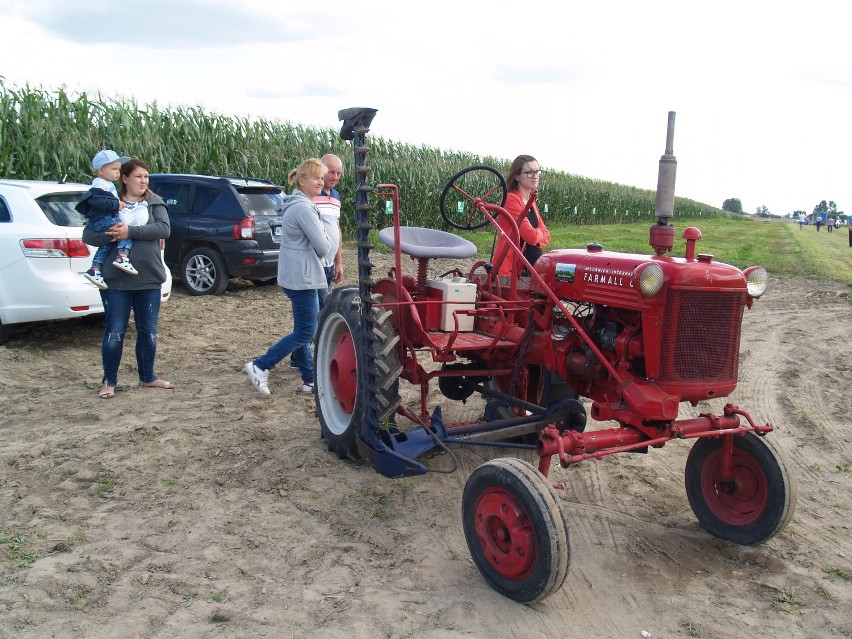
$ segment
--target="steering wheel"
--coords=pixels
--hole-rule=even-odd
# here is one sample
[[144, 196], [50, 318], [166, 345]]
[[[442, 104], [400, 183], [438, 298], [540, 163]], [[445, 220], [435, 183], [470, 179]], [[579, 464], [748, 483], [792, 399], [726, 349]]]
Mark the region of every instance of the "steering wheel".
[[456, 173], [445, 186], [440, 197], [440, 213], [445, 222], [456, 229], [465, 230], [472, 230], [480, 228], [488, 224], [488, 220], [484, 219], [476, 224], [472, 223], [478, 211], [473, 202], [478, 199], [489, 204], [504, 206], [507, 198], [507, 185], [501, 173], [489, 166], [475, 165]]

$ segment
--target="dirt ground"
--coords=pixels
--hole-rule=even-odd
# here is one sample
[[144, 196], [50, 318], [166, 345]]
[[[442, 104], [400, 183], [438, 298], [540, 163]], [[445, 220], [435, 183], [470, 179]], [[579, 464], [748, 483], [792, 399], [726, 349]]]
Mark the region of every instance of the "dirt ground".
[[[507, 637], [587, 638], [672, 637], [730, 638], [755, 637], [852, 637], [852, 422], [849, 417], [852, 370], [852, 311], [847, 287], [825, 282], [775, 281], [767, 295], [746, 312], [739, 385], [732, 399], [762, 423], [771, 422], [799, 486], [798, 507], [787, 529], [764, 545], [747, 548], [713, 538], [699, 527], [685, 496], [683, 470], [690, 443], [677, 441], [646, 455], [617, 455], [550, 471], [572, 529], [572, 565], [563, 589], [540, 603], [525, 607], [501, 596], [487, 585], [471, 561], [461, 526], [461, 494], [468, 475], [492, 453], [466, 448], [457, 452], [460, 467], [456, 472], [390, 481], [366, 466], [338, 460], [321, 441], [312, 398], [296, 391], [298, 375], [285, 366], [271, 374], [271, 398], [256, 393], [241, 367], [289, 329], [289, 305], [279, 289], [236, 280], [221, 297], [187, 297], [179, 283], [161, 315], [157, 373], [177, 384], [175, 391], [138, 388], [130, 334], [115, 400], [99, 400], [101, 324], [87, 320], [26, 329], [0, 350], [0, 438], [0, 637], [384, 637], [388, 638]], [[719, 413], [724, 400], [714, 400], [711, 410]], [[684, 404], [684, 416], [698, 411]]]

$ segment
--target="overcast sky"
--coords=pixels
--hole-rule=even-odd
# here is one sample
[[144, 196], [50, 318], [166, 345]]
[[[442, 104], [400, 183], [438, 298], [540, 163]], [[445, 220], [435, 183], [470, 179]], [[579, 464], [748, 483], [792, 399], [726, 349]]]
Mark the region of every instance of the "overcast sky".
[[739, 198], [748, 213], [763, 205], [779, 216], [798, 209], [810, 212], [821, 199], [836, 201], [839, 209], [852, 212], [852, 57], [843, 2], [718, 1], [706, 3], [646, 0], [573, 3], [566, 0], [431, 0], [424, 2], [377, 0], [329, 0], [317, 3], [263, 0], [148, 0], [141, 2], [42, 0], [0, 0], [0, 74], [8, 85], [93, 92], [146, 104], [199, 106], [208, 111], [337, 128], [337, 110], [355, 105], [378, 108], [371, 133], [394, 140], [510, 159], [523, 152], [535, 155], [546, 168], [655, 190], [659, 158], [665, 150], [667, 111], [677, 111], [674, 151], [678, 161], [676, 194], [720, 207], [726, 198]]

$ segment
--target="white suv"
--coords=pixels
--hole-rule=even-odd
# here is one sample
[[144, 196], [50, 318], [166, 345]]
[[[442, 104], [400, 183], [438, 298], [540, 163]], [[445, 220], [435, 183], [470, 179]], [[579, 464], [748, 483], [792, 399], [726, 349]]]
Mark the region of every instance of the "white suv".
[[[81, 275], [90, 267], [95, 248], [87, 245], [80, 239], [87, 219], [75, 210], [76, 204], [90, 186], [81, 184], [0, 179], [0, 344], [9, 338], [9, 325], [27, 322], [63, 319], [104, 312], [99, 291]], [[164, 301], [170, 297], [172, 283], [170, 274], [166, 268], [167, 279], [162, 288]]]

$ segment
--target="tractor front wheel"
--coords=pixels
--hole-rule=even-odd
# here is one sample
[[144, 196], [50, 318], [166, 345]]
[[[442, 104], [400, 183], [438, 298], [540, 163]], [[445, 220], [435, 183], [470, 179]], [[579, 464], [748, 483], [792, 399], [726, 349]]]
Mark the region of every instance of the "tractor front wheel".
[[527, 604], [542, 600], [560, 588], [566, 578], [570, 564], [571, 553], [568, 523], [554, 490], [540, 472], [527, 462], [514, 458], [503, 458], [490, 461], [478, 467], [469, 477], [463, 493], [462, 512], [465, 537], [474, 562], [486, 581], [496, 590], [510, 599]]
[[[357, 435], [365, 419], [365, 404], [368, 399], [366, 377], [370, 364], [361, 339], [360, 306], [357, 302], [359, 293], [356, 286], [345, 286], [334, 289], [326, 299], [319, 315], [314, 361], [316, 403], [322, 436], [331, 450], [340, 458], [360, 459], [357, 449]], [[373, 344], [376, 354], [372, 367], [377, 377], [373, 399], [380, 408], [378, 418], [383, 423], [392, 422], [396, 409], [400, 402], [398, 377], [401, 371], [396, 346], [398, 338], [391, 325], [386, 309], [374, 307], [370, 310], [375, 340]]]
[[685, 473], [686, 492], [691, 506], [702, 527], [715, 536], [739, 544], [750, 545], [764, 542], [785, 528], [792, 516], [795, 507], [797, 487], [792, 475], [788, 471], [783, 454], [770, 440], [749, 432], [742, 435], [734, 436], [730, 475], [726, 476], [726, 455], [722, 438], [704, 438], [696, 440], [687, 459]]

